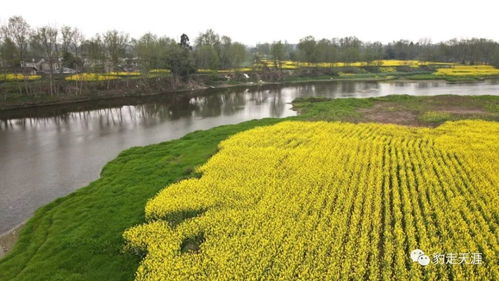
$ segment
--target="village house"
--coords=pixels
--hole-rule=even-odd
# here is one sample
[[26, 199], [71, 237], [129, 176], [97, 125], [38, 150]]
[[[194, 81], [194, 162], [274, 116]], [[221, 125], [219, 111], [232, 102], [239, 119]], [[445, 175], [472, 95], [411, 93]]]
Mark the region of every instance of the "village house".
[[[31, 62], [21, 62], [21, 66], [23, 73], [35, 74], [44, 73], [49, 73], [50, 71], [50, 65], [46, 60], [42, 58], [37, 62], [33, 58]], [[54, 73], [71, 74], [73, 74], [77, 72], [75, 70], [70, 68], [64, 67], [62, 65], [61, 59], [59, 59], [53, 63], [53, 69]]]

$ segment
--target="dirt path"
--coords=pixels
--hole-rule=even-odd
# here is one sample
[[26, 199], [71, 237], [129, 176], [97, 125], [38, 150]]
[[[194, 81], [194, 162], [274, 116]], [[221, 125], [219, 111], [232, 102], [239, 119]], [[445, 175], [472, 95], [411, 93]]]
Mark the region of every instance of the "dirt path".
[[6, 255], [14, 246], [16, 242], [19, 235], [20, 229], [24, 226], [25, 222], [23, 222], [7, 232], [0, 235], [0, 258]]
[[410, 126], [428, 126], [428, 124], [421, 123], [418, 119], [418, 113], [404, 109], [397, 108], [395, 103], [391, 104], [392, 103], [378, 103], [373, 106], [369, 108], [359, 110], [359, 112], [363, 113], [365, 118], [367, 122], [383, 123], [390, 124], [396, 124]]
[[[476, 119], [495, 120], [499, 117], [498, 113], [486, 109], [483, 103], [475, 102], [466, 97], [458, 96], [433, 96], [420, 101], [416, 100], [396, 102], [390, 101], [376, 101], [372, 107], [359, 109], [358, 112], [362, 113], [363, 118], [363, 122], [371, 122], [402, 125], [420, 127], [435, 127], [446, 121], [466, 119]], [[434, 113], [445, 117], [440, 120], [432, 120], [423, 117], [427, 113]]]

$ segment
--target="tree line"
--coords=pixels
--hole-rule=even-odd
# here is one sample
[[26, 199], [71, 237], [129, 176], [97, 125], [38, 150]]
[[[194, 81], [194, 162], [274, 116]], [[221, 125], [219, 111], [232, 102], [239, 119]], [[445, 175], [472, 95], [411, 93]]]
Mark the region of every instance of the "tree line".
[[468, 64], [490, 64], [499, 66], [499, 44], [492, 40], [480, 38], [465, 39], [434, 43], [428, 40], [413, 41], [401, 40], [385, 44], [378, 42], [364, 42], [355, 37], [350, 37], [327, 39], [316, 39], [311, 36], [304, 37], [296, 44], [279, 41], [248, 46], [234, 41], [228, 36], [222, 36], [210, 29], [198, 35], [191, 44], [188, 36], [183, 34], [180, 40], [148, 33], [138, 38], [132, 38], [126, 33], [113, 30], [86, 38], [78, 28], [66, 26], [59, 28], [48, 26], [33, 28], [20, 15], [9, 18], [7, 23], [0, 27], [0, 65], [5, 72], [17, 72], [25, 63], [43, 59], [48, 68], [47, 73], [51, 82], [53, 76], [67, 68], [77, 72], [150, 71], [154, 69], [170, 69], [175, 76], [187, 77], [198, 69], [225, 69], [251, 65], [262, 59], [273, 60], [278, 68], [281, 61], [288, 60], [307, 62], [340, 62], [371, 61], [384, 59], [417, 60], [449, 62]]
[[465, 64], [491, 64], [499, 67], [499, 43], [495, 41], [481, 38], [463, 39], [459, 40], [453, 39], [445, 42], [433, 43], [429, 40], [421, 40], [417, 42], [406, 40], [400, 40], [385, 44], [378, 42], [364, 42], [355, 37], [349, 37], [317, 40], [312, 35], [301, 39], [298, 44], [290, 44], [286, 42], [279, 41], [271, 43], [257, 44], [255, 48], [255, 53], [276, 60], [289, 60], [307, 62], [349, 62], [383, 60], [388, 59], [434, 61], [441, 62], [449, 62]]

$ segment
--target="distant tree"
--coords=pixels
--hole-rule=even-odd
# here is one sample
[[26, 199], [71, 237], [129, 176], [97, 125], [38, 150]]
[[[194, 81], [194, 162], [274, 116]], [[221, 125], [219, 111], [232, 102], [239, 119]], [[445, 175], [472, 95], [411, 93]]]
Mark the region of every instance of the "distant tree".
[[226, 69], [229, 68], [235, 68], [240, 67], [246, 58], [247, 54], [246, 47], [242, 44], [238, 42], [232, 42], [231, 38], [227, 36], [222, 36], [221, 40], [220, 53], [220, 68]]
[[[0, 31], [1, 35], [4, 39], [4, 43], [6, 44], [6, 48], [1, 48], [8, 53], [2, 56], [8, 57], [8, 65], [14, 70], [18, 68], [24, 64], [26, 58], [29, 45], [29, 41], [32, 31], [29, 24], [25, 21], [23, 17], [19, 16], [14, 16], [9, 18], [7, 25], [1, 27]], [[28, 82], [25, 75], [24, 83], [24, 87], [26, 92], [28, 92]]]
[[[67, 26], [63, 26], [60, 31], [61, 35], [60, 51], [62, 56], [62, 66], [78, 70], [81, 68], [83, 62], [79, 56], [79, 47], [81, 43], [82, 36], [78, 29]], [[61, 66], [60, 70], [62, 74], [63, 69]]]
[[198, 34], [200, 35], [195, 39], [196, 46], [205, 45], [207, 45], [212, 46], [217, 48], [220, 47], [221, 42], [220, 40], [220, 36], [211, 29], [208, 29], [206, 32]]
[[195, 58], [196, 64], [199, 68], [208, 69], [215, 69], [213, 70], [219, 69], [221, 65], [220, 60], [220, 58], [216, 49], [211, 46], [207, 45], [200, 45], [195, 48]]
[[73, 41], [75, 31], [71, 27], [67, 26], [63, 26], [60, 31], [61, 35], [61, 53], [63, 53], [70, 52], [70, 48], [72, 44], [72, 39]]
[[229, 53], [230, 61], [230, 67], [240, 67], [246, 60], [248, 56], [248, 52], [246, 46], [241, 43], [237, 42], [235, 42], [231, 44], [231, 45]]
[[282, 62], [285, 58], [286, 53], [285, 52], [285, 48], [284, 44], [280, 41], [276, 41], [271, 44], [270, 51], [271, 56], [274, 63], [274, 67], [282, 71]]
[[368, 43], [364, 44], [364, 46], [362, 56], [364, 61], [370, 62], [383, 59], [384, 52], [383, 48], [383, 44], [380, 42], [375, 42], [371, 43]]
[[15, 43], [9, 38], [7, 37], [8, 38], [3, 38], [0, 45], [0, 59], [2, 63], [2, 67], [3, 67], [6, 72], [7, 70], [8, 69], [12, 69], [18, 67], [19, 63], [18, 56], [18, 50]]
[[181, 35], [180, 46], [184, 48], [187, 48], [192, 49], [192, 47], [190, 45], [189, 38], [185, 33]]
[[230, 37], [226, 36], [222, 36], [220, 42], [220, 48], [219, 52], [220, 68], [225, 69], [232, 67], [232, 53], [231, 55], [232, 40]]
[[194, 58], [191, 46], [188, 44], [188, 40], [181, 41], [177, 44], [173, 42], [169, 45], [168, 53], [165, 58], [165, 62], [166, 66], [170, 69], [175, 79], [180, 78], [185, 81], [189, 78], [189, 76], [195, 72], [196, 70]]
[[491, 64], [497, 68], [499, 68], [499, 44], [496, 43], [496, 45], [493, 50], [493, 54], [491, 58]]
[[218, 69], [221, 67], [221, 44], [220, 36], [213, 31], [214, 30], [208, 29], [205, 33], [201, 33], [196, 39], [195, 50], [195, 55], [196, 63], [199, 68]]
[[139, 60], [139, 64], [142, 70], [147, 73], [150, 69], [159, 68], [159, 56], [160, 52], [159, 47], [159, 42], [157, 36], [150, 33], [147, 33], [139, 39], [133, 41], [134, 51]]
[[339, 44], [341, 61], [349, 63], [362, 60], [361, 59], [361, 51], [362, 43], [358, 38], [354, 37], [345, 37], [339, 39]]
[[[77, 71], [82, 68], [81, 67], [81, 66], [83, 63], [81, 59], [73, 54], [72, 52], [63, 52], [62, 55], [61, 60], [62, 58], [62, 66], [65, 67], [70, 68]], [[61, 74], [64, 69], [61, 66], [60, 70]]]
[[271, 56], [270, 52], [271, 44], [267, 43], [258, 43], [260, 44], [256, 44], [255, 48], [253, 50], [253, 55], [256, 56], [263, 58], [268, 58]]
[[103, 37], [103, 41], [106, 53], [106, 58], [109, 65], [110, 71], [117, 71], [118, 66], [120, 62], [120, 58], [124, 58], [126, 53], [126, 48], [129, 42], [129, 35], [115, 30], [113, 30], [105, 33]]
[[86, 60], [86, 64], [83, 65], [84, 70], [86, 69], [95, 72], [99, 72], [104, 71], [104, 63], [106, 55], [105, 47], [101, 37], [98, 33], [92, 39], [86, 40], [82, 43], [82, 57]]
[[317, 44], [314, 37], [312, 36], [309, 36], [302, 38], [298, 44], [299, 57], [302, 61], [309, 62], [309, 63], [316, 62], [316, 44]]
[[337, 52], [337, 48], [330, 40], [326, 39], [322, 39], [317, 42], [315, 49], [315, 52], [316, 60], [320, 62], [333, 62], [336, 60]]
[[34, 40], [42, 51], [44, 55], [46, 61], [49, 67], [49, 71], [50, 93], [51, 95], [55, 94], [54, 75], [55, 69], [55, 65], [58, 59], [58, 29], [48, 26], [44, 27], [38, 28], [34, 36]]
[[[16, 46], [14, 42], [8, 38], [3, 38], [3, 40], [0, 40], [0, 70], [4, 74], [6, 74], [17, 67], [19, 63], [18, 59], [18, 55]], [[19, 94], [22, 94], [23, 88], [19, 86], [18, 87]], [[4, 99], [8, 98], [7, 97], [7, 90], [4, 94]], [[27, 91], [26, 85], [27, 83], [25, 82], [24, 90]]]
[[13, 43], [17, 51], [17, 56], [18, 64], [24, 62], [27, 53], [29, 40], [32, 32], [29, 24], [25, 21], [23, 17], [19, 16], [10, 17], [6, 26], [2, 26], [1, 30], [2, 36], [11, 42], [9, 43]]

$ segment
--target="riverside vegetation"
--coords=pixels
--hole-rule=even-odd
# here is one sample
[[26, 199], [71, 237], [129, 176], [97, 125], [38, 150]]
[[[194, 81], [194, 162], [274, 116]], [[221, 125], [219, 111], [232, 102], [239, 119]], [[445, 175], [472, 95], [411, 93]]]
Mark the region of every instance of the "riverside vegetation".
[[[482, 38], [475, 38], [434, 43], [427, 40], [415, 42], [400, 40], [384, 44], [380, 42], [364, 42], [355, 37], [322, 39], [306, 36], [294, 44], [278, 41], [247, 46], [210, 30], [199, 34], [192, 40], [184, 33], [176, 39], [148, 33], [138, 38], [131, 38], [127, 33], [111, 30], [86, 39], [78, 28], [67, 26], [56, 28], [51, 26], [33, 27], [21, 16], [13, 16], [0, 29], [0, 109], [11, 109], [20, 107], [73, 102], [131, 95], [136, 96], [202, 88], [268, 82], [279, 83], [318, 80], [351, 79], [385, 80], [396, 79], [443, 79], [451, 81], [474, 80], [499, 76], [495, 67], [499, 67], [499, 42]], [[446, 70], [455, 67], [476, 67], [472, 70]]]
[[[354, 81], [423, 80], [445, 80], [449, 82], [475, 81], [479, 80], [499, 78], [499, 69], [489, 65], [480, 65], [468, 66], [448, 63], [428, 62], [412, 60], [405, 61], [399, 60], [378, 60], [370, 62], [336, 63], [304, 63], [289, 61], [283, 61], [280, 69], [274, 69], [275, 62], [262, 60], [251, 67], [227, 69], [200, 69], [186, 81], [176, 79], [169, 69], [153, 69], [147, 73], [131, 72], [85, 73], [66, 75], [58, 75], [58, 85], [60, 92], [54, 95], [47, 94], [49, 82], [40, 75], [6, 74], [0, 76], [0, 89], [3, 89], [3, 96], [0, 100], [0, 109], [9, 109], [67, 103], [132, 96], [142, 96], [162, 94], [170, 92], [186, 91], [209, 88], [241, 86], [258, 86], [266, 84], [282, 84], [337, 81], [349, 80]], [[17, 92], [25, 87], [29, 90], [29, 94]], [[2, 79], [7, 82], [2, 84]]]
[[[163, 217], [154, 206], [163, 194], [179, 192], [178, 188], [166, 189], [145, 207], [147, 202], [167, 185], [179, 186], [200, 181], [226, 156], [224, 149], [237, 149], [237, 142], [245, 142], [266, 130], [281, 130], [289, 140], [281, 150], [270, 136], [259, 138], [253, 146], [247, 145], [253, 150], [262, 150], [266, 141], [268, 149], [296, 160], [304, 152], [292, 153], [294, 146], [310, 150], [307, 144], [327, 142], [333, 151], [341, 143], [358, 147], [358, 161], [376, 160], [371, 168], [355, 165], [360, 172], [354, 180], [360, 182], [380, 170], [381, 160], [391, 167], [371, 179], [390, 180], [393, 193], [383, 192], [386, 186], [374, 181], [374, 189], [367, 189], [365, 184], [345, 185], [331, 191], [332, 200], [337, 197], [357, 198], [323, 210], [335, 212], [352, 207], [353, 233], [343, 232], [342, 221], [349, 219], [347, 211], [326, 220], [305, 220], [304, 228], [322, 225], [335, 225], [350, 248], [356, 243], [366, 245], [365, 238], [378, 239], [384, 251], [377, 252], [370, 246], [361, 255], [361, 260], [378, 260], [386, 265], [386, 271], [378, 272], [378, 262], [367, 268], [358, 266], [348, 255], [344, 267], [328, 268], [336, 274], [366, 274], [373, 277], [406, 276], [414, 273], [420, 276], [452, 278], [458, 276], [496, 277], [497, 269], [487, 270], [495, 264], [487, 259], [497, 254], [494, 241], [497, 219], [497, 180], [493, 173], [483, 174], [497, 166], [497, 122], [499, 118], [499, 98], [494, 96], [442, 96], [426, 97], [390, 96], [381, 98], [328, 100], [317, 98], [296, 100], [293, 105], [301, 113], [297, 117], [255, 120], [191, 133], [179, 139], [145, 147], [136, 147], [126, 150], [103, 168], [100, 178], [86, 187], [40, 208], [22, 229], [18, 242], [12, 251], [0, 261], [0, 280], [133, 280], [138, 269], [147, 272], [155, 267], [138, 267], [142, 259], [148, 260], [161, 252], [150, 251], [151, 257], [129, 249], [145, 246], [147, 224], [134, 233], [132, 227], [142, 224], [146, 216], [153, 225], [163, 225], [165, 230], [171, 229], [171, 238], [185, 243], [176, 244], [174, 252], [179, 258], [196, 263], [208, 254], [214, 242], [213, 229], [223, 237], [223, 229], [209, 228], [200, 222], [201, 231], [192, 231], [191, 226], [204, 217], [210, 218], [219, 217], [215, 209], [190, 212], [178, 212]], [[401, 253], [416, 244], [429, 247], [423, 251], [471, 251], [477, 249], [487, 257], [483, 267], [436, 266], [428, 273], [405, 260], [409, 253]], [[385, 116], [384, 122], [396, 122], [390, 114], [410, 111], [415, 117], [412, 125], [434, 127], [448, 120], [473, 119], [491, 120], [449, 123], [435, 129], [418, 129], [389, 125], [355, 125], [347, 123], [300, 123], [297, 129], [295, 123], [285, 123], [272, 126], [283, 121], [316, 121], [381, 122], [379, 115]], [[332, 204], [324, 189], [313, 196], [319, 201], [303, 201], [312, 203], [301, 213], [292, 208], [288, 211], [296, 216], [315, 217], [324, 205]], [[338, 144], [330, 143], [320, 135], [307, 141], [299, 133], [310, 134], [316, 128], [324, 128], [323, 136], [332, 134], [338, 137]], [[320, 254], [330, 247], [343, 254], [344, 249], [337, 249], [330, 236], [320, 236], [324, 239]], [[422, 184], [417, 186], [431, 193], [431, 197], [420, 197], [408, 183], [414, 180]], [[312, 178], [335, 181], [330, 174], [313, 170], [305, 180]], [[282, 196], [301, 193], [317, 185], [289, 188]], [[272, 220], [286, 225], [296, 217], [284, 218], [277, 212], [272, 212]], [[373, 212], [372, 220], [381, 219], [380, 225], [359, 216], [365, 211]], [[319, 154], [311, 151], [313, 161], [331, 157], [330, 152]], [[276, 247], [269, 244], [255, 253], [266, 255]], [[346, 180], [343, 170], [350, 168], [350, 164], [331, 172]], [[322, 245], [312, 238], [296, 244], [297, 249], [306, 244]], [[225, 209], [229, 213], [251, 211], [250, 199], [246, 209]], [[372, 201], [376, 192], [382, 193], [386, 202]], [[187, 201], [205, 208], [204, 203], [193, 197]], [[363, 228], [383, 229], [365, 236]], [[479, 159], [490, 159], [484, 167], [475, 165]], [[132, 243], [125, 250], [124, 231]], [[291, 252], [285, 247], [276, 257], [282, 257]], [[359, 135], [369, 136], [373, 143], [363, 142]], [[445, 212], [446, 205], [458, 208], [456, 212]], [[477, 233], [477, 227], [488, 227], [490, 231]], [[207, 198], [214, 204], [218, 199], [215, 195]], [[313, 271], [302, 271], [303, 276], [318, 273]], [[301, 234], [290, 230], [288, 238]], [[262, 155], [265, 165], [273, 160]], [[442, 204], [428, 207], [435, 199]], [[171, 252], [165, 252], [164, 259], [172, 258]], [[345, 156], [353, 151], [347, 148], [341, 155]], [[146, 243], [156, 244], [154, 235]], [[200, 176], [198, 167], [206, 163], [200, 171], [207, 173]], [[445, 228], [462, 228], [455, 233]], [[137, 274], [137, 278], [158, 276]], [[455, 141], [465, 141], [462, 149]], [[401, 236], [401, 230], [407, 230], [408, 236]], [[354, 191], [363, 196], [351, 197]], [[331, 168], [339, 164], [331, 160]], [[180, 235], [182, 228], [190, 232]], [[307, 252], [306, 258], [312, 257], [312, 252]], [[269, 273], [278, 268], [277, 262]], [[486, 149], [490, 141], [493, 148]], [[166, 241], [167, 248], [174, 245]], [[417, 198], [423, 201], [412, 204]], [[397, 141], [404, 145], [395, 147]], [[483, 188], [482, 183], [492, 188]], [[246, 198], [237, 196], [233, 200]], [[478, 142], [472, 142], [483, 135]], [[352, 129], [347, 135], [346, 128]]]

